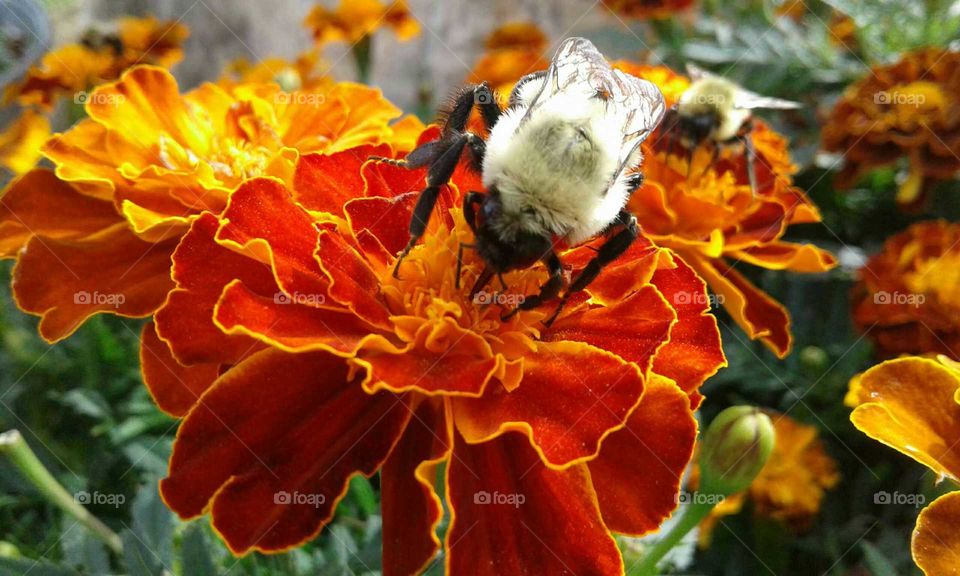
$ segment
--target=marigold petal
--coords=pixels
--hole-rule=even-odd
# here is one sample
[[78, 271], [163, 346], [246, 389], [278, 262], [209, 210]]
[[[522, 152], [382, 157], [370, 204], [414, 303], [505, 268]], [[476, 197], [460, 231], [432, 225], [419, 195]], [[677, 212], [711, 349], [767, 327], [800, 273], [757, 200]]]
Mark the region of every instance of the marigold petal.
[[351, 313], [342, 309], [320, 308], [313, 305], [306, 305], [283, 294], [266, 297], [248, 289], [241, 281], [237, 280], [228, 285], [223, 291], [215, 309], [214, 317], [217, 324], [226, 334], [244, 334], [270, 345], [289, 352], [299, 352], [323, 350], [339, 356], [351, 357], [362, 340], [371, 334], [372, 327]]
[[960, 447], [956, 444], [960, 435], [960, 405], [956, 398], [960, 385], [960, 373], [929, 359], [909, 357], [885, 362], [863, 373], [857, 381], [857, 406], [851, 414], [851, 420], [856, 427], [869, 436], [913, 458], [939, 474], [960, 480]]
[[278, 551], [297, 545], [315, 536], [331, 517], [353, 474], [371, 475], [380, 467], [411, 416], [403, 398], [387, 393], [369, 396], [349, 376], [345, 361], [326, 353], [290, 354], [266, 349], [229, 370], [215, 383], [187, 415], [178, 432], [167, 477], [160, 482], [161, 495], [169, 507], [186, 519], [211, 510], [213, 525], [234, 553], [241, 554], [251, 550]]
[[36, 235], [54, 239], [82, 239], [120, 222], [120, 218], [112, 203], [100, 200], [81, 194], [69, 184], [57, 178], [52, 171], [45, 169], [35, 169], [22, 176], [9, 185], [0, 198], [0, 257], [10, 257], [15, 255], [31, 236]]
[[337, 233], [322, 229], [317, 236], [316, 244], [315, 261], [329, 280], [328, 293], [331, 299], [345, 306], [371, 325], [386, 329], [390, 329], [389, 312], [379, 296], [380, 286], [379, 278], [360, 254]]
[[130, 317], [142, 317], [152, 314], [163, 302], [173, 283], [169, 276], [170, 256], [176, 243], [172, 241], [160, 244], [146, 243], [131, 233], [124, 224], [119, 224], [92, 237], [79, 241], [31, 238], [21, 252], [13, 272], [13, 293], [18, 306], [26, 312], [42, 316], [39, 326], [40, 335], [51, 343], [70, 336], [88, 317], [98, 313], [110, 313]]
[[730, 255], [734, 258], [765, 268], [773, 270], [788, 270], [805, 273], [816, 273], [828, 271], [836, 266], [837, 260], [830, 252], [810, 244], [798, 244], [787, 242], [774, 242], [760, 246], [756, 246], [737, 251], [733, 251]]
[[539, 342], [537, 351], [525, 354], [523, 379], [515, 390], [508, 392], [502, 387], [491, 386], [482, 398], [457, 398], [453, 405], [457, 428], [467, 441], [473, 443], [485, 442], [510, 430], [517, 430], [529, 435], [534, 446], [549, 466], [563, 468], [596, 456], [603, 437], [624, 426], [629, 414], [641, 398], [644, 388], [644, 377], [636, 366], [613, 354], [580, 342]]
[[392, 156], [388, 145], [364, 146], [331, 154], [321, 153], [302, 154], [297, 165], [293, 182], [295, 200], [309, 210], [326, 212], [336, 215], [342, 215], [343, 207], [349, 200], [363, 196], [366, 186], [362, 174], [362, 169], [370, 156]]
[[547, 341], [569, 340], [583, 342], [613, 353], [630, 362], [636, 363], [646, 375], [659, 349], [667, 342], [677, 317], [675, 312], [655, 287], [647, 285], [612, 306], [585, 308], [559, 319], [552, 328], [542, 333], [542, 340]]
[[[359, 198], [349, 201], [343, 208], [354, 234], [359, 235], [365, 230], [372, 234], [391, 254], [397, 254], [406, 246], [410, 238], [409, 225], [419, 196], [419, 192], [399, 195], [391, 198], [372, 197], [368, 198]], [[445, 187], [438, 201], [439, 207], [434, 209], [447, 213], [455, 201], [449, 188]]]
[[0, 165], [5, 166], [15, 174], [23, 174], [34, 168], [41, 158], [40, 148], [51, 135], [50, 122], [46, 116], [31, 109], [26, 109], [0, 133]]
[[173, 356], [168, 345], [157, 336], [154, 322], [149, 322], [143, 328], [140, 345], [140, 361], [143, 380], [152, 398], [159, 408], [172, 416], [179, 417], [185, 415], [202, 394], [219, 376], [220, 368], [219, 364], [199, 364], [195, 366], [183, 366]]
[[605, 439], [598, 457], [588, 463], [604, 521], [609, 528], [615, 531], [635, 535], [641, 535], [657, 529], [677, 506], [683, 473], [692, 458], [697, 434], [697, 425], [686, 394], [672, 381], [657, 374], [647, 380], [647, 389], [639, 405], [631, 415], [625, 428], [615, 432]]
[[481, 576], [562, 574], [599, 575], [623, 575], [623, 566], [621, 556], [612, 537], [603, 523], [587, 467], [581, 464], [559, 471], [546, 467], [523, 435], [510, 433], [480, 444], [470, 444], [457, 436], [447, 472], [447, 501], [450, 508], [451, 524], [446, 540], [447, 564], [445, 573]]
[[214, 240], [221, 223], [216, 216], [205, 212], [195, 221], [174, 252], [171, 274], [177, 285], [155, 316], [159, 336], [168, 343], [175, 358], [182, 364], [189, 365], [200, 363], [233, 364], [259, 347], [257, 341], [244, 335], [226, 335], [214, 322], [214, 309], [225, 286], [235, 279], [242, 280], [247, 288], [261, 294], [280, 294], [270, 269], [265, 265], [221, 246]]
[[792, 346], [792, 335], [790, 331], [790, 316], [781, 304], [759, 289], [737, 271], [721, 260], [710, 262], [700, 258], [688, 256], [688, 262], [708, 283], [713, 290], [724, 298], [724, 305], [736, 322], [748, 335], [751, 339], [759, 339], [781, 358], [788, 356]]
[[434, 489], [439, 463], [448, 458], [452, 445], [442, 402], [422, 402], [415, 411], [406, 429], [381, 469], [381, 510], [383, 521], [383, 576], [406, 576], [421, 573], [442, 543], [435, 532], [443, 516], [442, 502]]
[[673, 380], [683, 390], [690, 395], [693, 407], [698, 406], [702, 398], [697, 390], [708, 378], [727, 365], [716, 318], [711, 312], [710, 300], [704, 282], [682, 258], [674, 258], [676, 267], [672, 269], [658, 269], [651, 281], [676, 310], [677, 322], [672, 326], [668, 343], [657, 351], [653, 366], [655, 372]]
[[314, 257], [317, 244], [317, 230], [314, 219], [301, 207], [295, 203], [290, 193], [282, 183], [269, 178], [258, 178], [244, 182], [231, 196], [229, 203], [222, 217], [223, 223], [216, 237], [219, 242], [270, 265], [279, 286], [288, 294], [326, 295], [328, 285]]
[[365, 184], [366, 196], [390, 198], [412, 192], [418, 192], [425, 187], [426, 168], [410, 170], [403, 167], [377, 162], [368, 162], [362, 168], [361, 174]]
[[[627, 295], [648, 283], [658, 265], [660, 250], [646, 237], [640, 236], [627, 251], [603, 269], [602, 273], [590, 284], [587, 290], [595, 301], [612, 307]], [[580, 246], [564, 255], [564, 263], [580, 269], [596, 256], [596, 252], [585, 246]]]
[[911, 546], [912, 554], [915, 562], [927, 576], [960, 576], [960, 531], [956, 530], [960, 522], [960, 492], [951, 492], [938, 498], [923, 510], [918, 516]]

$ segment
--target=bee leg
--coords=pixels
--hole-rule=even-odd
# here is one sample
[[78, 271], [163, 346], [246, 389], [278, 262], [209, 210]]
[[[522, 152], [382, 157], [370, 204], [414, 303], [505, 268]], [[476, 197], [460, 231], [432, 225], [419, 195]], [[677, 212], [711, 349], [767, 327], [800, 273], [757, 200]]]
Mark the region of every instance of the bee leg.
[[745, 147], [745, 152], [749, 182], [751, 189], [752, 196], [756, 199], [757, 183], [757, 179], [755, 163], [757, 158], [757, 154], [751, 137], [752, 131], [752, 124], [744, 135], [740, 137]]
[[548, 327], [552, 324], [562, 310], [571, 295], [585, 289], [599, 274], [604, 267], [614, 261], [629, 248], [639, 235], [639, 229], [635, 217], [626, 210], [622, 210], [617, 217], [616, 223], [624, 228], [612, 236], [602, 245], [596, 255], [584, 268], [573, 281], [561, 299], [559, 304], [554, 312], [548, 319], [544, 321], [544, 325]]
[[508, 288], [504, 280], [503, 275], [502, 273], [498, 272], [497, 275], [501, 288], [502, 291], [506, 291]]
[[395, 159], [379, 156], [371, 156], [367, 159], [381, 163], [385, 163], [389, 165], [403, 167], [411, 170], [416, 169], [432, 164], [444, 150], [442, 140], [438, 140], [425, 143], [419, 146], [412, 151], [403, 159]]
[[455, 285], [456, 289], [460, 290], [460, 279], [462, 267], [462, 260], [463, 252], [464, 248], [474, 248], [477, 246], [474, 244], [465, 243], [461, 242], [458, 249], [457, 264], [456, 272], [455, 277]]
[[627, 181], [628, 195], [631, 195], [642, 187], [645, 179], [643, 172], [636, 172], [629, 176]]
[[548, 280], [541, 286], [539, 294], [527, 297], [516, 307], [508, 313], [500, 317], [502, 321], [508, 320], [522, 310], [530, 310], [538, 307], [550, 300], [556, 298], [562, 288], [563, 280], [563, 271], [562, 264], [556, 253], [551, 250], [544, 259], [550, 275]]
[[477, 217], [477, 208], [483, 204], [485, 195], [479, 192], [471, 191], [464, 196], [463, 205], [463, 212], [466, 222], [476, 236], [478, 228]]
[[400, 265], [405, 257], [416, 244], [425, 232], [429, 218], [438, 199], [442, 188], [450, 179], [468, 140], [476, 137], [468, 133], [460, 135], [438, 159], [432, 163], [427, 175], [427, 186], [420, 194], [412, 216], [409, 228], [410, 240], [398, 257], [393, 270], [393, 276], [397, 279]]

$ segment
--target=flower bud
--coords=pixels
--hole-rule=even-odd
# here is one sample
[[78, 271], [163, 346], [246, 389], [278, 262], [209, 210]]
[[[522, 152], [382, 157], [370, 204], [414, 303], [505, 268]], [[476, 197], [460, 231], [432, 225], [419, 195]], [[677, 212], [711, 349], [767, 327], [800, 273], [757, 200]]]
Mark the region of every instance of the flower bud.
[[744, 490], [760, 472], [766, 463], [774, 447], [775, 433], [773, 424], [769, 417], [753, 406], [735, 406], [722, 411], [712, 422], [705, 433], [701, 444], [700, 461], [701, 479], [700, 488], [702, 492], [727, 496]]

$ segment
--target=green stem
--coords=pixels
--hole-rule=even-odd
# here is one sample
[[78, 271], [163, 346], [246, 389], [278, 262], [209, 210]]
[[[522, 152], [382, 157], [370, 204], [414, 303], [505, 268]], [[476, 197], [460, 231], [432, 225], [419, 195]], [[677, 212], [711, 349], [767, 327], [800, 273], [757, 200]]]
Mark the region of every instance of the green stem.
[[117, 554], [122, 553], [122, 543], [120, 537], [76, 501], [72, 495], [56, 480], [37, 457], [18, 431], [14, 429], [0, 435], [0, 454], [5, 454], [25, 478], [44, 495], [44, 497], [70, 515], [100, 538]]
[[680, 518], [662, 538], [656, 542], [653, 546], [644, 556], [639, 565], [630, 573], [634, 576], [657, 576], [657, 565], [669, 551], [673, 549], [684, 537], [708, 515], [715, 505], [710, 503], [692, 503], [683, 509]]
[[372, 55], [372, 41], [370, 35], [366, 35], [358, 42], [351, 49], [357, 68], [359, 83], [368, 84], [370, 79], [370, 74]]

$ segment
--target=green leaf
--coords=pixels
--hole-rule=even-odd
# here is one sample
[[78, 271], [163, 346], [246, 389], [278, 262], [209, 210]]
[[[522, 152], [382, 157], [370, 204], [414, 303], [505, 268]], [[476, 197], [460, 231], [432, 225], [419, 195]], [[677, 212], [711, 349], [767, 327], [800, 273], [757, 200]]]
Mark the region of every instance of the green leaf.
[[163, 502], [159, 495], [157, 482], [152, 480], [142, 486], [134, 499], [132, 507], [132, 530], [137, 538], [149, 549], [162, 565], [167, 566], [172, 565], [172, 546], [173, 524], [172, 514]]
[[203, 527], [199, 522], [193, 522], [185, 528], [181, 546], [182, 574], [192, 576], [213, 576], [217, 574], [213, 564]]
[[864, 555], [864, 560], [872, 576], [897, 576], [897, 572], [891, 561], [874, 545], [866, 541], [862, 541], [861, 545]]
[[156, 551], [131, 530], [125, 530], [121, 535], [125, 563], [130, 576], [163, 576], [165, 567]]
[[80, 573], [68, 568], [60, 567], [43, 561], [29, 560], [24, 560], [0, 557], [0, 574], [28, 574], [31, 576], [80, 576]]

